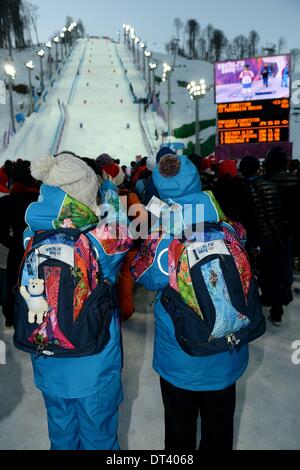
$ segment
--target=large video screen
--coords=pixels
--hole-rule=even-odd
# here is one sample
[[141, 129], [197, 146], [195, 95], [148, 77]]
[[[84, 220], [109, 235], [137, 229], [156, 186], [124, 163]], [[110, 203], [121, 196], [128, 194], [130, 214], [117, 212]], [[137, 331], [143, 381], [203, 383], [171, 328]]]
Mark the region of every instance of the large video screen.
[[290, 97], [290, 77], [291, 63], [290, 54], [277, 56], [243, 59], [240, 60], [219, 62], [215, 64], [215, 73], [216, 103], [228, 103], [246, 101], [288, 98]]
[[278, 99], [271, 101], [251, 101], [235, 103], [226, 103], [218, 104], [218, 139], [220, 145], [233, 144], [262, 143], [285, 142], [289, 140], [289, 120], [290, 104], [289, 99]]

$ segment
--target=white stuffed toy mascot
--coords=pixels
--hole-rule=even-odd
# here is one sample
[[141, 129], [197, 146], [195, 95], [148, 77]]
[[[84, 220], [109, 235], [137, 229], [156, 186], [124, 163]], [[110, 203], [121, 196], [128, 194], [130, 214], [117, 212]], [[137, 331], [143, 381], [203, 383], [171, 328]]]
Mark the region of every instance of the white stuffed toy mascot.
[[44, 280], [40, 279], [29, 279], [28, 291], [25, 286], [20, 286], [20, 292], [22, 296], [25, 300], [29, 309], [28, 314], [28, 322], [31, 324], [35, 323], [35, 322], [42, 325], [45, 313], [48, 312], [49, 305], [44, 297]]

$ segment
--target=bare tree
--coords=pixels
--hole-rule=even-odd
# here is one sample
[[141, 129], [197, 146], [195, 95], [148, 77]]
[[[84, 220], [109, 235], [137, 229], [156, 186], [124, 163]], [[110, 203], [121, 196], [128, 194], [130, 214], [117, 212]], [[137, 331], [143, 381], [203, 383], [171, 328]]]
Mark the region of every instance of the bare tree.
[[85, 33], [85, 28], [81, 19], [80, 18], [77, 22], [77, 30], [79, 34], [80, 37], [84, 37]]
[[8, 48], [10, 52], [10, 56], [12, 59], [12, 46], [10, 33], [11, 25], [11, 18], [8, 0], [5, 0], [0, 2], [0, 48]]
[[25, 10], [32, 25], [34, 30], [38, 47], [40, 46], [37, 27], [38, 15], [38, 6], [29, 2], [25, 2]]
[[186, 29], [188, 34], [188, 42], [189, 56], [192, 60], [197, 58], [196, 41], [200, 28], [199, 24], [195, 19], [191, 19], [187, 21]]
[[292, 67], [292, 71], [295, 72], [296, 65], [300, 62], [300, 49], [298, 48], [293, 48], [291, 51]]
[[24, 48], [25, 46], [24, 29], [24, 20], [22, 14], [22, 4], [21, 0], [10, 0], [9, 2], [9, 6], [11, 21], [11, 28], [12, 26], [15, 42], [15, 47], [18, 48]]
[[208, 24], [205, 29], [204, 35], [206, 39], [207, 46], [206, 55], [206, 60], [210, 61], [213, 60], [213, 47], [212, 40], [213, 36], [214, 28], [211, 24]]
[[73, 16], [72, 18], [70, 15], [67, 15], [65, 22], [65, 26], [67, 27], [71, 26], [69, 25], [74, 22]]
[[174, 20], [173, 25], [175, 29], [176, 33], [176, 37], [171, 40], [172, 42], [173, 40], [173, 46], [175, 45], [175, 50], [173, 51], [174, 57], [173, 66], [175, 66], [177, 53], [179, 56], [180, 50], [180, 44], [181, 40], [180, 36], [182, 29], [183, 31], [184, 24], [182, 20], [178, 17], [177, 16]]
[[266, 56], [271, 56], [275, 54], [276, 52], [276, 45], [268, 42], [266, 46], [262, 48], [263, 55]]
[[249, 55], [249, 43], [248, 38], [243, 35], [239, 35], [233, 39], [233, 46], [235, 50], [236, 54], [237, 57], [242, 58], [247, 57], [245, 56]]
[[284, 37], [281, 36], [278, 41], [278, 53], [280, 54], [284, 52], [285, 52], [287, 45], [287, 43]]
[[255, 56], [257, 55], [258, 51], [258, 45], [260, 41], [260, 37], [258, 33], [254, 30], [251, 30], [249, 34], [249, 40], [248, 38], [249, 44], [249, 55], [254, 57]]
[[228, 59], [233, 59], [237, 57], [236, 55], [236, 51], [234, 46], [233, 43], [229, 42], [228, 42], [225, 48], [224, 54], [225, 52], [225, 57]]
[[179, 38], [180, 38], [180, 34], [184, 26], [184, 24], [182, 20], [178, 17], [176, 17], [173, 24], [176, 32], [176, 37]]
[[13, 43], [13, 38], [16, 46], [21, 48], [25, 46], [24, 31], [24, 23], [23, 18], [21, 12], [21, 8], [22, 4], [21, 0], [1, 0], [0, 5], [0, 47], [8, 48], [10, 58], [13, 59], [12, 53]]
[[204, 60], [208, 59], [207, 58], [206, 56], [207, 48], [207, 41], [204, 34], [202, 33], [199, 38], [198, 42], [199, 52], [199, 57]]
[[25, 5], [23, 1], [21, 5], [21, 10], [24, 26], [24, 31], [26, 46], [32, 46], [33, 44], [33, 42], [31, 32], [31, 23], [30, 19], [27, 14], [26, 6]]
[[174, 54], [175, 51], [177, 47], [177, 44], [175, 38], [172, 38], [169, 42], [165, 44], [165, 48], [167, 53], [170, 54]]
[[224, 49], [228, 43], [228, 40], [225, 35], [224, 32], [218, 29], [215, 29], [213, 33], [212, 40], [213, 47], [216, 61], [220, 61], [222, 53]]

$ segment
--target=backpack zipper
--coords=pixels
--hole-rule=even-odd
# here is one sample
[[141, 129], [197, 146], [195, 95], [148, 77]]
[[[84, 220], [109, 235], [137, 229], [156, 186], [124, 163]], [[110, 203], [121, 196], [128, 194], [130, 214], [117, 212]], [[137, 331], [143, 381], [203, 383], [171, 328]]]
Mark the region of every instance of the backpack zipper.
[[233, 351], [233, 350], [240, 342], [240, 340], [236, 338], [236, 337], [234, 333], [231, 334], [226, 336], [228, 345], [230, 350]]
[[35, 357], [37, 358], [41, 356], [42, 355], [45, 348], [45, 345], [39, 345], [36, 350], [36, 352]]
[[48, 351], [43, 351], [42, 354], [43, 355], [47, 357], [51, 357], [54, 356], [54, 352]]

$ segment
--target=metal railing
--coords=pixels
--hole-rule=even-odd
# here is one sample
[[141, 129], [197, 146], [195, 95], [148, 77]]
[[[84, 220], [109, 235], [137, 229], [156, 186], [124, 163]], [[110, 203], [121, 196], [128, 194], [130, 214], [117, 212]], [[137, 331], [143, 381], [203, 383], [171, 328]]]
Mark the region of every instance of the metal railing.
[[49, 149], [49, 151], [50, 155], [54, 155], [58, 153], [61, 141], [65, 127], [66, 121], [66, 108], [64, 104], [59, 100], [58, 99], [58, 104], [60, 112], [60, 116], [51, 145]]
[[138, 112], [139, 123], [141, 130], [144, 142], [147, 149], [148, 155], [149, 156], [151, 156], [155, 154], [155, 149], [152, 145], [149, 139], [143, 123], [142, 120], [142, 106], [143, 106], [140, 102]]
[[9, 145], [12, 136], [13, 137], [15, 135], [12, 128], [12, 124], [10, 122], [8, 129], [4, 131], [3, 136], [0, 141], [0, 154], [4, 152], [7, 148]]
[[71, 105], [74, 99], [79, 80], [80, 74], [85, 57], [88, 43], [86, 42], [79, 64], [77, 71], [74, 77], [70, 92], [68, 100], [68, 105]]
[[115, 48], [116, 54], [120, 63], [121, 67], [122, 68], [124, 73], [125, 79], [127, 81], [130, 93], [133, 103], [135, 103], [135, 104], [139, 102], [139, 100], [135, 93], [132, 85], [128, 77], [128, 75], [126, 72], [126, 68], [118, 50], [117, 44], [115, 44]]

